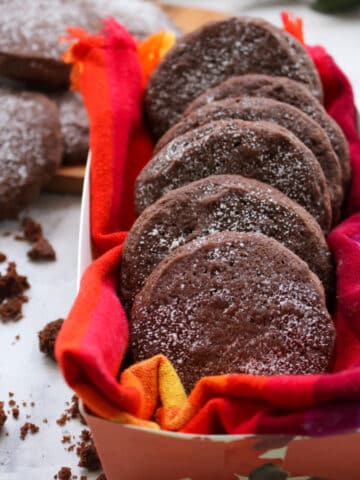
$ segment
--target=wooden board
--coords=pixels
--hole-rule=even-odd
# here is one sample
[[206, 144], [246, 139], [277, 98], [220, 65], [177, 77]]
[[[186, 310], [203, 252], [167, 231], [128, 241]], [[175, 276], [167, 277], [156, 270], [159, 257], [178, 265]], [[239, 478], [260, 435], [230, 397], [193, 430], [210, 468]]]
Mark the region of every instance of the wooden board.
[[205, 23], [213, 21], [218, 21], [223, 19], [229, 17], [229, 15], [221, 12], [202, 9], [177, 6], [162, 5], [163, 10], [169, 15], [177, 26], [186, 33], [191, 31], [199, 27]]
[[85, 165], [76, 165], [74, 166], [64, 166], [58, 169], [56, 174], [51, 181], [46, 187], [46, 191], [54, 193], [81, 194], [82, 192], [83, 181], [85, 172]]
[[[202, 9], [176, 6], [162, 5], [163, 10], [169, 15], [177, 26], [185, 32], [191, 31], [197, 28], [203, 24], [212, 21], [221, 20], [229, 16], [224, 13]], [[46, 190], [57, 193], [62, 193], [81, 194], [84, 175], [85, 170], [85, 166], [80, 165], [78, 166], [65, 166], [61, 167], [49, 185], [48, 185]]]

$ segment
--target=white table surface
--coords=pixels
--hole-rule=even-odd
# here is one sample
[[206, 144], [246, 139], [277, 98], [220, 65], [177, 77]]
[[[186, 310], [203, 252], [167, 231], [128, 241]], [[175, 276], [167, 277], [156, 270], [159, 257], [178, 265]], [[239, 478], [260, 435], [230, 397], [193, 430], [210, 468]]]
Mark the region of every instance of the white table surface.
[[[10, 415], [0, 436], [0, 480], [21, 480], [25, 479], [48, 480], [63, 466], [71, 467], [75, 475], [86, 474], [90, 480], [98, 476], [77, 468], [78, 459], [75, 452], [67, 452], [61, 441], [63, 434], [69, 433], [78, 435], [83, 427], [76, 421], [71, 421], [61, 428], [55, 423], [65, 409], [65, 402], [70, 400], [72, 393], [65, 384], [54, 362], [47, 359], [38, 350], [37, 332], [48, 322], [67, 315], [76, 291], [77, 242], [80, 207], [80, 197], [43, 194], [35, 204], [26, 212], [42, 223], [46, 235], [54, 246], [58, 257], [58, 261], [35, 265], [27, 259], [26, 253], [29, 247], [27, 243], [14, 241], [12, 237], [2, 237], [4, 231], [17, 232], [18, 222], [0, 223], [0, 250], [17, 263], [19, 272], [28, 276], [32, 288], [28, 292], [30, 299], [24, 306], [24, 318], [18, 322], [0, 324], [0, 400], [8, 402], [8, 391], [14, 392], [16, 401], [29, 403], [27, 408], [21, 407], [20, 420], [14, 420]], [[169, 3], [221, 9], [235, 13], [261, 16], [279, 25], [279, 12], [286, 7], [304, 18], [306, 41], [310, 44], [320, 43], [325, 45], [351, 79], [357, 101], [360, 106], [360, 64], [358, 53], [360, 42], [360, 15], [328, 16], [314, 12], [304, 5], [297, 5], [292, 2], [254, 2], [237, 0], [211, 1], [170, 1]], [[29, 435], [23, 442], [19, 436], [20, 426], [26, 421], [30, 421], [40, 426], [39, 434]], [[31, 400], [37, 404], [32, 409], [29, 405]], [[18, 333], [22, 338], [13, 344]], [[41, 423], [44, 418], [48, 418], [48, 424]], [[31, 419], [26, 419], [25, 414], [31, 414]]]

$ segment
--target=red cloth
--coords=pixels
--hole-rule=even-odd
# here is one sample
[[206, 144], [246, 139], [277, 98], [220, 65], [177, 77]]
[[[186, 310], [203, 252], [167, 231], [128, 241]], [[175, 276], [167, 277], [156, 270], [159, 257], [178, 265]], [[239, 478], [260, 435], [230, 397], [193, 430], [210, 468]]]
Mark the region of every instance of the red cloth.
[[327, 111], [341, 127], [345, 134], [349, 144], [350, 155], [352, 171], [352, 183], [349, 195], [347, 201], [347, 214], [358, 212], [360, 209], [360, 139], [358, 129], [358, 123], [357, 114], [352, 87], [347, 77], [338, 67], [331, 56], [327, 54], [324, 48], [320, 46], [308, 47], [307, 48], [320, 74], [324, 91], [324, 105]]
[[[329, 242], [337, 264], [337, 307], [334, 319], [338, 333], [335, 373], [310, 376], [254, 376], [238, 374], [205, 378], [199, 381], [189, 398], [185, 397], [171, 365], [161, 356], [131, 367], [122, 374], [120, 382], [115, 378], [125, 352], [128, 332], [126, 318], [115, 291], [116, 269], [121, 257], [121, 246], [133, 218], [132, 191], [135, 175], [151, 155], [151, 144], [141, 120], [141, 73], [135, 44], [129, 34], [114, 22], [108, 22], [106, 30], [96, 38], [75, 32], [81, 39], [72, 51], [79, 64], [79, 86], [90, 116], [92, 161], [91, 170], [91, 206], [92, 238], [95, 251], [101, 255], [85, 272], [78, 297], [60, 333], [56, 346], [56, 355], [66, 380], [93, 411], [108, 418], [156, 427], [154, 420], [163, 428], [200, 433], [255, 433], [322, 434], [360, 428], [360, 213], [348, 218], [329, 235]], [[360, 177], [360, 140], [356, 131], [353, 96], [347, 78], [323, 48], [315, 47], [309, 49], [315, 61], [324, 85], [326, 108], [342, 127], [350, 145], [353, 180], [349, 198], [349, 212], [359, 211]]]

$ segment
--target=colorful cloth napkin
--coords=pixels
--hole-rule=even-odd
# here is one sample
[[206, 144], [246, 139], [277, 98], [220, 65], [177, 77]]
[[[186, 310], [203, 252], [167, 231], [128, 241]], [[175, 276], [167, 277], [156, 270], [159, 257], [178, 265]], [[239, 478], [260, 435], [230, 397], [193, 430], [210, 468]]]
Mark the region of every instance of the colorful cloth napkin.
[[[76, 28], [70, 32], [78, 40], [67, 55], [75, 64], [73, 79], [83, 96], [90, 120], [91, 172], [91, 234], [95, 259], [83, 276], [79, 293], [59, 335], [56, 346], [57, 360], [67, 382], [95, 414], [116, 421], [191, 433], [272, 433], [318, 435], [360, 428], [360, 213], [355, 214], [334, 229], [328, 238], [337, 266], [337, 306], [334, 318], [338, 335], [335, 368], [332, 374], [305, 376], [257, 376], [238, 374], [202, 378], [188, 398], [175, 371], [169, 361], [161, 355], [131, 366], [118, 375], [128, 341], [127, 319], [116, 293], [116, 276], [126, 232], [134, 219], [133, 200], [133, 186], [136, 175], [151, 156], [152, 144], [142, 121], [141, 104], [144, 83], [151, 71], [172, 42], [166, 34], [160, 34], [144, 48], [137, 46], [128, 32], [113, 20], [107, 20], [102, 34], [91, 36]], [[342, 127], [350, 145], [353, 180], [348, 203], [348, 212], [360, 211], [360, 139], [356, 130], [355, 109], [351, 87], [346, 77], [322, 47], [308, 47], [323, 81], [326, 108]]]

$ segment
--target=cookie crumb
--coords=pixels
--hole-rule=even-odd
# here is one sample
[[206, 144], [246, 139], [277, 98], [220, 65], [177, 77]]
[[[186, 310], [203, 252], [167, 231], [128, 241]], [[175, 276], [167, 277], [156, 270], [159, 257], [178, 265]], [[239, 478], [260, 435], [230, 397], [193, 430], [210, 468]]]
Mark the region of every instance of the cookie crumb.
[[103, 473], [99, 476], [98, 476], [96, 480], [106, 480], [106, 477], [104, 473]]
[[[79, 408], [78, 398], [76, 394], [74, 394], [71, 399], [71, 406], [64, 411], [60, 418], [56, 421], [58, 425], [63, 426], [70, 420], [73, 419], [79, 418], [80, 422], [84, 425], [86, 425], [86, 421], [85, 420], [81, 414]], [[69, 402], [66, 402], [66, 405], [69, 405]]]
[[71, 435], [63, 435], [62, 442], [63, 443], [70, 443], [71, 439]]
[[101, 469], [101, 464], [94, 444], [91, 440], [91, 443], [87, 445], [82, 445], [77, 449], [77, 453], [80, 459], [78, 466], [85, 468], [90, 471], [95, 471]]
[[11, 399], [8, 403], [10, 407], [14, 407], [16, 404], [15, 400]]
[[72, 473], [70, 468], [68, 467], [62, 467], [55, 478], [57, 478], [60, 480], [70, 480], [72, 476]]
[[15, 345], [20, 339], [21, 338], [20, 335], [16, 335], [14, 340], [11, 344], [11, 345]]
[[53, 248], [47, 239], [43, 237], [41, 237], [34, 243], [32, 247], [27, 253], [31, 260], [36, 261], [41, 260], [45, 260], [52, 261], [56, 260], [56, 254]]
[[13, 262], [9, 262], [6, 274], [0, 274], [0, 318], [4, 323], [11, 320], [15, 321], [22, 318], [22, 305], [29, 300], [23, 293], [23, 292], [30, 287], [29, 283], [26, 276], [19, 275], [16, 269], [16, 264]]
[[9, 397], [14, 397], [14, 392], [10, 392], [8, 393]]
[[14, 237], [15, 240], [18, 241], [24, 241], [25, 239], [25, 237], [24, 236], [20, 234], [16, 234]]
[[32, 243], [33, 243], [39, 240], [43, 235], [42, 227], [40, 223], [36, 222], [35, 220], [30, 217], [24, 217], [22, 221], [22, 227], [24, 234], [25, 239]]
[[79, 398], [74, 394], [71, 399], [72, 404], [70, 408], [69, 409], [71, 416], [71, 418], [79, 418], [81, 423], [84, 425], [86, 425], [86, 421], [85, 420], [81, 414], [79, 407]]
[[39, 339], [39, 348], [41, 352], [45, 354], [49, 357], [55, 360], [54, 348], [56, 339], [64, 320], [62, 319], [57, 319], [57, 320], [50, 322], [40, 331], [38, 335]]
[[0, 429], [2, 428], [6, 421], [7, 420], [7, 416], [4, 409], [4, 403], [2, 402], [0, 402]]
[[0, 252], [0, 263], [5, 262], [7, 258], [7, 256], [2, 252]]
[[0, 306], [0, 316], [3, 322], [7, 322], [11, 320], [13, 321], [17, 321], [21, 319], [23, 315], [22, 314], [22, 305], [28, 301], [28, 296], [20, 295], [15, 297], [10, 298], [3, 302]]
[[10, 262], [8, 265], [6, 274], [0, 274], [0, 303], [4, 300], [8, 298], [14, 297], [23, 293], [26, 289], [31, 288], [26, 276], [18, 275], [15, 262]]
[[69, 419], [67, 413], [63, 413], [60, 418], [56, 420], [56, 423], [60, 426], [64, 426]]
[[19, 418], [19, 414], [20, 412], [18, 407], [14, 407], [13, 409], [12, 407], [12, 415], [14, 419], [18, 419]]
[[20, 437], [23, 441], [24, 440], [29, 432], [32, 434], [34, 434], [38, 432], [39, 431], [39, 427], [33, 423], [27, 422], [20, 428]]
[[88, 442], [92, 441], [92, 439], [91, 434], [89, 430], [83, 429], [80, 435], [81, 440], [84, 442]]

